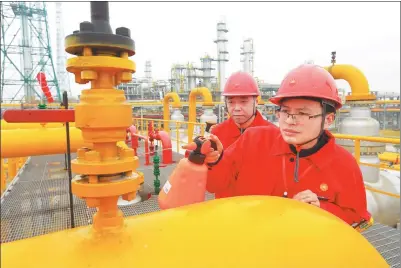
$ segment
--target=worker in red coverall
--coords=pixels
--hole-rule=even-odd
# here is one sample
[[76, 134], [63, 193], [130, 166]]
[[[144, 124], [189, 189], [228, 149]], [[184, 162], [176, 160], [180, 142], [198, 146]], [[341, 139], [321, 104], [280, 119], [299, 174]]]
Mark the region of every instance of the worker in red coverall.
[[[225, 99], [226, 108], [230, 117], [220, 124], [212, 126], [210, 130], [210, 133], [218, 137], [225, 149], [237, 140], [246, 129], [250, 127], [261, 126], [276, 126], [264, 119], [257, 109], [257, 97], [260, 96], [260, 92], [257, 83], [251, 75], [245, 72], [234, 72], [228, 79], [223, 90], [222, 95]], [[219, 198], [228, 197], [233, 195], [233, 185], [230, 184], [226, 189], [215, 192], [215, 198]]]
[[209, 152], [205, 160], [209, 166], [207, 188], [209, 192], [224, 192], [232, 184], [235, 188], [230, 192], [231, 196], [254, 195], [269, 195], [290, 198], [319, 207], [335, 215], [356, 228], [373, 222], [367, 208], [366, 194], [363, 179], [359, 166], [353, 156], [343, 148], [335, 143], [335, 139], [331, 133], [325, 129], [334, 121], [336, 112], [342, 105], [334, 79], [326, 70], [318, 66], [306, 64], [294, 69], [285, 77], [276, 95], [270, 101], [280, 107], [277, 113], [279, 121], [279, 128], [271, 127], [255, 127], [248, 130], [234, 143], [226, 149], [216, 135], [211, 135], [211, 139], [217, 143], [217, 151]]

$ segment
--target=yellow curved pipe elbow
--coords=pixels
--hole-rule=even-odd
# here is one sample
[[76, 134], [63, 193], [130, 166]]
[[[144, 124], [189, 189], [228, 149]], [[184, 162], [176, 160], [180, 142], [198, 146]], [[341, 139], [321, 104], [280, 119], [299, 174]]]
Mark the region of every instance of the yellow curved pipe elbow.
[[195, 88], [190, 91], [189, 98], [189, 105], [188, 126], [188, 143], [192, 142], [193, 135], [194, 129], [194, 125], [190, 123], [192, 123], [196, 121], [196, 100], [197, 96], [202, 96], [203, 98], [203, 106], [214, 106], [213, 99], [212, 101], [212, 96], [208, 88], [204, 87], [199, 87], [201, 88]]
[[[67, 148], [66, 143], [66, 128], [41, 128], [39, 129], [27, 129], [5, 130], [1, 130], [1, 154], [2, 158], [23, 157], [42, 155], [62, 154], [66, 152]], [[74, 127], [70, 127], [70, 144], [71, 152], [75, 153], [80, 147], [87, 147], [91, 148], [92, 144], [85, 144], [82, 135], [81, 130]]]
[[357, 68], [351, 65], [342, 64], [336, 65], [338, 64], [326, 67], [323, 67], [332, 75], [334, 79], [342, 79], [348, 82], [351, 88], [351, 95], [346, 96], [346, 101], [351, 101], [375, 100], [376, 96], [370, 93], [369, 85], [367, 80], [364, 74]]
[[[2, 119], [0, 124], [1, 130], [20, 129], [38, 129], [43, 127], [44, 128], [52, 128], [65, 127], [65, 124], [63, 123], [43, 123], [45, 124], [37, 123], [9, 123]], [[70, 127], [75, 126], [75, 122], [71, 122], [69, 123]]]
[[178, 94], [175, 92], [170, 92], [164, 96], [163, 103], [163, 119], [165, 120], [163, 126], [164, 124], [164, 130], [167, 132], [171, 131], [168, 123], [168, 120], [170, 120], [170, 116], [169, 103], [170, 99], [172, 100], [172, 104], [173, 108], [180, 108], [182, 107]]
[[1, 249], [1, 267], [14, 268], [20, 267], [41, 268], [125, 267], [130, 266], [140, 267], [193, 268], [207, 267], [212, 268], [228, 267], [232, 268], [301, 267], [315, 268], [320, 267], [338, 268], [343, 267], [371, 267], [380, 268], [389, 267], [385, 260], [367, 240], [351, 227], [333, 215], [319, 208], [293, 200], [278, 197], [260, 196], [245, 196], [213, 200], [193, 205], [125, 218], [124, 225], [121, 229], [96, 233], [91, 225], [2, 244]]
[[265, 101], [263, 101], [260, 95], [257, 97], [257, 104], [260, 105], [264, 105], [265, 103]]

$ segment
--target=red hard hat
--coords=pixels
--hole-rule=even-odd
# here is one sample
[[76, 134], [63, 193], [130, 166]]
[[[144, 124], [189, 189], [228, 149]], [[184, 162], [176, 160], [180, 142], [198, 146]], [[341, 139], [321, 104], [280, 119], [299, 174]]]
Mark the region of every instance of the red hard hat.
[[224, 89], [222, 93], [222, 96], [259, 96], [260, 92], [257, 84], [254, 78], [249, 74], [245, 72], [236, 72], [231, 75], [227, 80]]
[[304, 64], [290, 71], [284, 79], [281, 84], [276, 95], [269, 100], [273, 103], [279, 106], [283, 98], [296, 97], [312, 97], [327, 100], [333, 103], [336, 109], [342, 108], [341, 100], [338, 94], [338, 90], [334, 79], [329, 72], [320, 66], [309, 64]]

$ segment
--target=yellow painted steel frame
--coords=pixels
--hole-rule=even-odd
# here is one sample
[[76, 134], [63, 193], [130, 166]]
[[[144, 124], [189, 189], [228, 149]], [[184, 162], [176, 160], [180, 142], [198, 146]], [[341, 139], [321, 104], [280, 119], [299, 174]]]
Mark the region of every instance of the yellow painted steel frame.
[[332, 76], [336, 79], [343, 79], [348, 82], [351, 88], [351, 95], [345, 97], [347, 101], [374, 100], [377, 98], [374, 94], [370, 93], [369, 86], [368, 82], [364, 74], [357, 68], [351, 65], [342, 64], [338, 65], [337, 64], [330, 66], [324, 68], [329, 71]]
[[192, 142], [194, 129], [194, 124], [192, 124], [196, 122], [196, 97], [198, 96], [202, 96], [204, 100], [203, 105], [203, 106], [214, 107], [214, 105], [210, 91], [205, 87], [201, 87], [199, 88], [195, 88], [190, 91], [189, 98], [189, 113], [188, 118], [189, 116], [188, 123], [188, 143]]
[[170, 132], [170, 128], [168, 123], [167, 125], [167, 121], [170, 120], [169, 99], [173, 100], [172, 105], [173, 108], [180, 108], [182, 107], [178, 94], [174, 92], [169, 92], [171, 93], [166, 94], [163, 100], [163, 118], [165, 121], [163, 122], [164, 126], [164, 131], [169, 132]]
[[93, 226], [96, 231], [113, 228], [121, 228], [123, 224], [123, 212], [116, 206], [119, 196], [128, 201], [133, 200], [137, 191], [144, 180], [142, 174], [134, 172], [138, 165], [138, 160], [132, 149], [116, 146], [118, 141], [125, 140], [126, 130], [131, 124], [131, 105], [125, 102], [124, 91], [113, 88], [120, 83], [131, 81], [131, 73], [135, 71], [135, 63], [128, 59], [128, 52], [121, 52], [119, 57], [115, 57], [112, 51], [109, 56], [107, 51], [102, 52], [102, 56], [93, 56], [91, 47], [84, 47], [83, 56], [67, 59], [67, 71], [75, 74], [76, 83], [84, 84], [91, 81], [91, 89], [82, 90], [80, 103], [75, 106], [75, 123], [77, 128], [81, 129], [84, 142], [93, 144], [93, 149], [83, 148], [77, 150], [77, 159], [72, 161], [72, 172], [79, 174], [72, 181], [72, 190], [75, 195], [85, 199], [88, 207], [98, 207], [98, 212], [94, 215]]

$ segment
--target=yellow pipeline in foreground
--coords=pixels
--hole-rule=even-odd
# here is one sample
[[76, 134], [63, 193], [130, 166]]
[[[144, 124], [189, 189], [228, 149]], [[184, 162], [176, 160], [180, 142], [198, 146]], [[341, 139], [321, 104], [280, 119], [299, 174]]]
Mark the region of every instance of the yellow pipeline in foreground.
[[[66, 152], [66, 128], [41, 128], [39, 129], [28, 129], [6, 130], [1, 130], [1, 154], [2, 158], [25, 157], [39, 155], [61, 154]], [[71, 152], [75, 152], [82, 147], [91, 147], [91, 144], [85, 144], [82, 137], [81, 130], [74, 127], [70, 127], [70, 134]]]
[[316, 207], [293, 200], [276, 197], [260, 196], [247, 196], [214, 200], [189, 206], [126, 218], [121, 231], [96, 233], [91, 226], [82, 227], [13, 242], [1, 244], [1, 267], [13, 268], [22, 267], [38, 268], [135, 267], [194, 268], [219, 268], [223, 267], [238, 268], [267, 268], [323, 267], [330, 268], [360, 267], [385, 268], [390, 267], [372, 245], [359, 233], [336, 217]]

